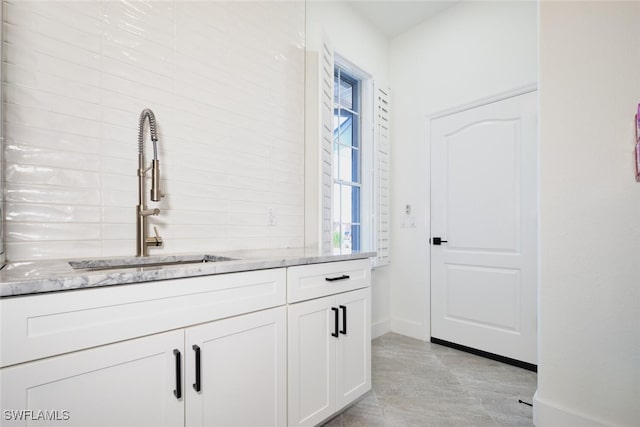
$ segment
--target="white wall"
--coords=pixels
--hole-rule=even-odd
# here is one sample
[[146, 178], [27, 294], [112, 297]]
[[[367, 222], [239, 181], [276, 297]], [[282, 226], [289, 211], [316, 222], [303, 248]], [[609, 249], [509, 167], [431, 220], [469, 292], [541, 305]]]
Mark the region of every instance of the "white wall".
[[332, 1], [311, 1], [307, 2], [306, 18], [307, 49], [311, 51], [317, 51], [324, 33], [329, 38], [337, 54], [346, 58], [373, 76], [378, 84], [384, 86], [389, 84], [389, 43], [385, 35], [374, 27], [346, 2]]
[[637, 426], [640, 418], [640, 184], [634, 181], [632, 154], [634, 139], [633, 117], [640, 99], [640, 4], [636, 2], [542, 2], [540, 6], [541, 255], [538, 393], [534, 404], [538, 426], [580, 426], [603, 425]]
[[[160, 132], [159, 148], [165, 198], [159, 205], [162, 215], [150, 219], [164, 237], [165, 247], [152, 253], [297, 246], [304, 245], [304, 2], [253, 2], [105, 1], [82, 2], [4, 2], [5, 64], [6, 210], [6, 248], [8, 260], [134, 254], [135, 208], [137, 201], [137, 121], [142, 108], [149, 107], [155, 112]], [[267, 226], [267, 208], [275, 208], [277, 226]]]
[[[319, 176], [318, 165], [318, 133], [319, 125], [316, 119], [318, 102], [314, 94], [317, 90], [317, 52], [324, 36], [332, 45], [336, 53], [355, 65], [363, 71], [372, 76], [378, 86], [385, 88], [389, 86], [388, 70], [389, 64], [388, 40], [382, 33], [366, 21], [348, 3], [331, 1], [308, 1], [306, 15], [307, 76], [306, 124], [307, 152], [307, 178], [305, 194], [307, 208], [306, 215], [306, 245], [313, 245], [318, 243], [319, 218], [317, 202], [319, 185], [317, 180]], [[376, 268], [372, 273], [372, 310], [373, 338], [389, 331], [390, 325], [390, 266]]]
[[[537, 50], [536, 2], [468, 2], [455, 5], [391, 41], [390, 50], [390, 74], [393, 91], [392, 106], [393, 115], [392, 138], [392, 230], [391, 302], [392, 330], [421, 339], [428, 339], [430, 335], [429, 313], [429, 194], [428, 149], [426, 145], [425, 124], [427, 115], [534, 82], [537, 78]], [[400, 228], [406, 204], [410, 204], [417, 220], [415, 228]]]

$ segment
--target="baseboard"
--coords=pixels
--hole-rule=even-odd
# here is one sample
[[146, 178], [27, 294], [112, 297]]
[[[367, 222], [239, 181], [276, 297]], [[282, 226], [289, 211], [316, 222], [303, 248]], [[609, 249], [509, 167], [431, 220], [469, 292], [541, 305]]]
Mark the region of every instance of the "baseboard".
[[423, 341], [428, 340], [425, 336], [424, 328], [422, 323], [415, 322], [402, 319], [393, 318], [391, 321], [391, 332], [397, 333], [403, 335]]
[[609, 422], [605, 422], [586, 415], [552, 403], [540, 397], [537, 390], [533, 399], [533, 422], [536, 427], [554, 427], [558, 426], [569, 427], [603, 427], [613, 425]]
[[378, 338], [379, 337], [391, 331], [391, 319], [387, 318], [372, 325], [371, 338], [372, 339]]
[[479, 356], [494, 360], [531, 371], [537, 372], [537, 365], [488, 352], [448, 341], [433, 337], [431, 337], [430, 341], [435, 344], [442, 345]]

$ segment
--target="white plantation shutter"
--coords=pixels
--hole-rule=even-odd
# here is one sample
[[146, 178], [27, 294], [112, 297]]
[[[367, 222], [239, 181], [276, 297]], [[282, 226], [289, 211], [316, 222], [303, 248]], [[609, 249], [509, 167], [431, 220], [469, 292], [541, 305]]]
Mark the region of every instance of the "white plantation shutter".
[[332, 46], [325, 40], [322, 41], [319, 61], [320, 85], [320, 111], [321, 132], [320, 136], [321, 158], [321, 246], [323, 255], [332, 253], [332, 207], [333, 181], [332, 176], [333, 122], [334, 69], [334, 54]]
[[376, 92], [377, 112], [376, 116], [377, 160], [375, 175], [376, 189], [376, 208], [376, 246], [377, 256], [375, 266], [387, 265], [390, 261], [390, 184], [389, 180], [390, 168], [390, 90], [378, 88]]
[[[390, 166], [390, 89], [374, 88], [374, 94], [368, 102], [374, 109], [374, 143], [368, 146], [368, 150], [373, 149], [373, 182], [367, 191], [372, 191], [367, 209], [370, 215], [373, 210], [373, 231], [372, 235], [377, 257], [374, 261], [375, 266], [387, 265], [390, 261], [390, 186], [389, 182]], [[333, 129], [335, 60], [333, 47], [326, 37], [322, 39], [318, 60], [319, 72], [320, 132], [320, 159], [321, 163], [320, 180], [321, 250], [323, 254], [331, 254], [333, 250], [333, 145], [334, 135]], [[370, 227], [368, 233], [372, 233]], [[363, 234], [368, 231], [362, 230]]]

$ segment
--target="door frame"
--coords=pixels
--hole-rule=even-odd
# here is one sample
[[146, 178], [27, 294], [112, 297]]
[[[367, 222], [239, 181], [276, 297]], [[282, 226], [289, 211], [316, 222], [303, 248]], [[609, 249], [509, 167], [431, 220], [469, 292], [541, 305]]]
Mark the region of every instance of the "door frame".
[[[435, 113], [425, 116], [426, 156], [425, 163], [427, 167], [425, 177], [428, 181], [426, 198], [425, 221], [427, 229], [427, 238], [431, 239], [431, 188], [432, 184], [431, 165], [431, 123], [433, 120], [511, 98], [533, 92], [538, 90], [538, 82], [532, 82], [525, 85], [516, 87], [512, 89], [498, 93], [439, 111]], [[426, 264], [427, 268], [427, 283], [424, 324], [425, 326], [425, 341], [431, 341], [431, 335], [431, 255], [432, 245], [426, 241], [429, 247], [429, 258]], [[540, 270], [538, 261], [537, 271], [537, 283], [536, 283], [538, 302], [539, 300], [539, 290]], [[536, 141], [538, 154], [538, 160], [540, 147], [539, 140], [540, 136], [539, 129], [539, 121], [537, 122], [538, 132]], [[537, 230], [539, 242], [540, 227], [539, 226], [539, 194], [538, 196], [537, 216], [538, 226]], [[540, 184], [540, 174], [538, 173], [537, 181], [539, 192]], [[537, 249], [538, 260], [540, 259], [539, 253], [540, 249], [539, 243]], [[539, 111], [539, 92], [537, 96]], [[535, 322], [539, 322], [538, 318]]]

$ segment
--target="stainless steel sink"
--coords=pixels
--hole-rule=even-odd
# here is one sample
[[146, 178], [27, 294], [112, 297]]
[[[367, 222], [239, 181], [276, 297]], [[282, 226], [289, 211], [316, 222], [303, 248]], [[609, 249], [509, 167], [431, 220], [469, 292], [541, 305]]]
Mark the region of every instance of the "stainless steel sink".
[[186, 255], [182, 256], [169, 256], [147, 257], [133, 257], [112, 258], [96, 259], [78, 260], [70, 261], [68, 265], [77, 270], [99, 270], [144, 267], [166, 266], [205, 263], [228, 261], [237, 260], [236, 258], [212, 255]]

